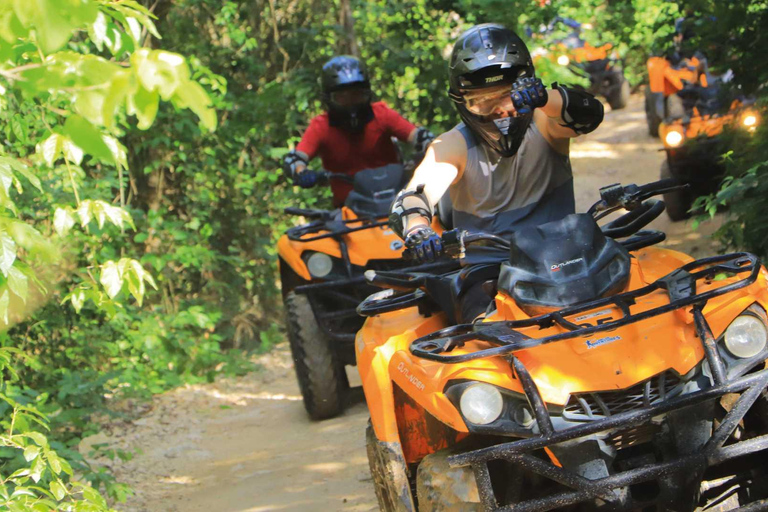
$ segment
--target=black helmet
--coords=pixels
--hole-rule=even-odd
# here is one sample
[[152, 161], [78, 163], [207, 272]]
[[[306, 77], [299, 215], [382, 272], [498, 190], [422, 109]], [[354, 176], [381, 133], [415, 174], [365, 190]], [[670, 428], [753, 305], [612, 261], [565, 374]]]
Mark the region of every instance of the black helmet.
[[511, 85], [516, 79], [536, 76], [530, 54], [525, 44], [520, 37], [500, 24], [487, 23], [474, 26], [463, 33], [456, 42], [451, 55], [449, 75], [449, 94], [464, 122], [472, 132], [489, 146], [505, 157], [513, 156], [517, 151], [533, 118], [533, 113], [494, 120], [488, 117], [471, 113], [465, 106], [464, 92], [507, 84]]
[[[322, 68], [322, 97], [328, 111], [330, 125], [354, 132], [362, 131], [366, 123], [374, 117], [370, 102], [371, 98], [370, 84], [368, 75], [364, 65], [357, 58], [350, 56], [337, 56], [328, 61]], [[360, 92], [357, 98], [351, 98], [351, 102], [347, 101], [339, 102], [336, 96], [344, 90], [355, 90]]]

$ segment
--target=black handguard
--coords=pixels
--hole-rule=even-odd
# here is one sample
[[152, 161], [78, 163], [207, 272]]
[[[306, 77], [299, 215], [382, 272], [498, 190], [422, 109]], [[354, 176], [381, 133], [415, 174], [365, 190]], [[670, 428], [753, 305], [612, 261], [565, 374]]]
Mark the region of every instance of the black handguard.
[[552, 88], [560, 91], [563, 99], [563, 105], [561, 113], [562, 126], [569, 128], [578, 134], [586, 134], [595, 130], [602, 123], [604, 116], [604, 108], [602, 103], [593, 95], [588, 92], [561, 86], [556, 82], [552, 84]]
[[[404, 239], [404, 235], [405, 221], [408, 215], [416, 214], [426, 218], [430, 224], [433, 216], [431, 207], [427, 198], [423, 191], [425, 186], [422, 184], [417, 186], [416, 191], [402, 191], [398, 193], [390, 209], [390, 214], [388, 220], [390, 226], [393, 230], [400, 238]], [[403, 203], [405, 198], [414, 197], [422, 202], [424, 206], [417, 206], [406, 208]]]

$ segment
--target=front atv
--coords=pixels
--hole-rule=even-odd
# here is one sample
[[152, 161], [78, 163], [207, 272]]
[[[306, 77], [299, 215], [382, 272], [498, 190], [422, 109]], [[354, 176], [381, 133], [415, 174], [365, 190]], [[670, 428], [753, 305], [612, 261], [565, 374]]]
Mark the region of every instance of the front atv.
[[[349, 384], [344, 366], [355, 365], [354, 336], [364, 321], [355, 313], [355, 306], [376, 289], [365, 282], [363, 274], [368, 269], [389, 270], [410, 267], [401, 258], [404, 243], [387, 227], [386, 216], [395, 194], [404, 184], [404, 171], [401, 165], [390, 165], [385, 167], [361, 171], [352, 178], [345, 175], [331, 174], [331, 179], [351, 180], [354, 187], [342, 209], [330, 211], [288, 208], [285, 213], [305, 217], [309, 222], [290, 229], [278, 242], [279, 265], [287, 329], [297, 377], [305, 407], [311, 418], [318, 420], [333, 417], [342, 411]], [[431, 268], [445, 267], [445, 262]]]
[[[495, 280], [471, 265], [451, 274], [369, 273], [371, 282], [393, 289], [372, 295], [357, 310], [369, 317], [357, 337], [358, 364], [371, 414], [370, 459], [372, 473], [388, 477], [376, 480], [382, 510], [542, 511], [547, 510], [675, 511], [726, 510], [732, 505], [758, 511], [768, 503], [768, 394], [768, 316], [768, 274], [754, 255], [739, 253], [695, 260], [678, 252], [654, 247], [665, 235], [642, 228], [663, 212], [663, 202], [647, 199], [675, 188], [670, 180], [642, 187], [606, 187], [590, 212], [517, 232], [509, 242], [483, 234], [444, 234], [444, 243], [460, 255], [478, 243], [509, 247], [510, 258], [499, 265]], [[471, 281], [492, 281], [496, 308], [481, 322], [451, 325], [452, 306]], [[627, 213], [599, 228], [595, 221], [624, 208]]]

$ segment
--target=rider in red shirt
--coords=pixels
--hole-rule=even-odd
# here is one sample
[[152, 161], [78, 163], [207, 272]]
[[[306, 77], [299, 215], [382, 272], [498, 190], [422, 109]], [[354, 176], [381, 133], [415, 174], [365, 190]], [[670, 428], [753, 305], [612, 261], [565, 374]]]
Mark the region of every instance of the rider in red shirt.
[[[362, 170], [397, 163], [400, 158], [391, 137], [412, 143], [418, 152], [423, 152], [434, 137], [427, 129], [417, 127], [381, 102], [371, 103], [370, 83], [365, 68], [358, 59], [348, 56], [337, 56], [323, 65], [322, 88], [326, 112], [312, 119], [298, 146], [286, 156], [284, 168], [300, 187], [309, 188], [317, 185], [319, 174], [307, 168], [308, 162], [316, 156], [320, 156], [323, 168], [330, 172], [353, 175]], [[344, 181], [331, 179], [334, 206], [341, 206], [353, 186]]]

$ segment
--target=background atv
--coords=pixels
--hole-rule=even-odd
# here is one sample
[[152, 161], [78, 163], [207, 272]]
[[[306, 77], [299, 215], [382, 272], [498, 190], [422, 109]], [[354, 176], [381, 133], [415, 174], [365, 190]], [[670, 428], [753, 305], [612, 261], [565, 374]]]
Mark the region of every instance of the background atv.
[[578, 75], [588, 76], [590, 84], [588, 90], [591, 94], [604, 96], [613, 110], [625, 108], [630, 97], [631, 87], [624, 75], [623, 67], [616, 51], [610, 42], [597, 47], [593, 46], [581, 37], [581, 31], [584, 26], [576, 21], [559, 18], [547, 28], [547, 33], [553, 33], [558, 20], [573, 30], [567, 36], [552, 40], [552, 49], [549, 53], [550, 59], [562, 66], [566, 66]]
[[708, 86], [707, 78], [702, 69], [703, 64], [697, 57], [685, 58], [672, 58], [655, 56], [650, 58], [647, 62], [649, 81], [645, 94], [645, 110], [649, 134], [655, 137], [659, 136], [659, 127], [662, 121], [668, 118], [679, 118], [685, 114], [682, 99], [675, 95], [689, 85]]
[[[510, 258], [495, 267], [477, 264], [445, 275], [397, 272], [370, 272], [369, 280], [388, 289], [369, 297], [357, 309], [368, 318], [357, 338], [358, 363], [372, 420], [367, 433], [369, 462], [382, 511], [598, 510], [689, 511], [719, 503], [721, 510], [751, 503], [757, 511], [768, 496], [768, 402], [766, 398], [768, 345], [768, 273], [753, 254], [737, 253], [696, 260], [675, 251], [653, 247], [665, 234], [641, 229], [663, 212], [663, 202], [649, 198], [676, 186], [672, 179], [640, 187], [615, 185], [601, 189], [601, 200], [586, 213], [516, 232], [509, 241], [490, 235], [451, 231], [442, 235], [446, 248], [459, 255], [475, 243], [509, 249]], [[489, 282], [488, 291], [496, 289], [495, 308], [483, 321], [450, 326], [464, 289], [477, 282]], [[596, 221], [623, 209], [628, 212], [599, 228]]]
[[[310, 222], [288, 230], [278, 241], [279, 264], [287, 328], [297, 376], [306, 409], [313, 420], [333, 417], [342, 410], [346, 392], [349, 387], [344, 365], [355, 365], [354, 336], [364, 321], [355, 313], [355, 306], [374, 290], [364, 281], [363, 274], [366, 269], [394, 269], [409, 266], [401, 257], [403, 243], [388, 227], [386, 217], [395, 195], [404, 184], [405, 177], [402, 165], [394, 164], [383, 167], [361, 171], [352, 177], [342, 174], [328, 174], [329, 179], [351, 180], [353, 187], [343, 208], [329, 211], [287, 208], [285, 213], [306, 217]], [[427, 268], [446, 268], [443, 262]]]
[[720, 156], [725, 150], [719, 142], [724, 128], [728, 126], [753, 131], [759, 121], [758, 112], [752, 107], [754, 100], [741, 97], [735, 98], [724, 90], [722, 78], [709, 76], [707, 88], [697, 84], [687, 84], [669, 99], [679, 104], [680, 115], [670, 116], [660, 124], [659, 131], [667, 157], [661, 168], [661, 178], [675, 178], [690, 185], [688, 189], [672, 191], [664, 196], [668, 215], [674, 222], [690, 217], [690, 209], [696, 197], [717, 192], [725, 171]]

